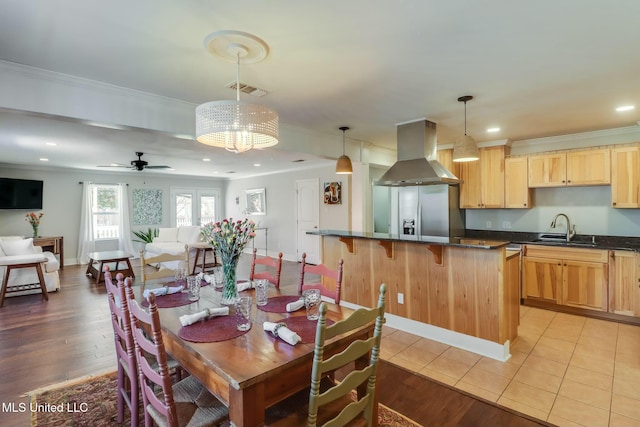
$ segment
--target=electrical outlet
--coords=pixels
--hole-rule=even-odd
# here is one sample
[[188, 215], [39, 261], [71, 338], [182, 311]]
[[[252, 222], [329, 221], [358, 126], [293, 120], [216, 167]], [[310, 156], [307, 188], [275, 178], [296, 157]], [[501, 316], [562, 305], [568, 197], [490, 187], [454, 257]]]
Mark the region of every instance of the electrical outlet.
[[492, 222], [490, 221], [486, 221], [486, 228], [488, 229], [492, 228]]
[[404, 304], [404, 294], [402, 293], [398, 293], [397, 300], [398, 300], [398, 304]]
[[503, 229], [511, 229], [511, 222], [509, 221], [503, 221]]

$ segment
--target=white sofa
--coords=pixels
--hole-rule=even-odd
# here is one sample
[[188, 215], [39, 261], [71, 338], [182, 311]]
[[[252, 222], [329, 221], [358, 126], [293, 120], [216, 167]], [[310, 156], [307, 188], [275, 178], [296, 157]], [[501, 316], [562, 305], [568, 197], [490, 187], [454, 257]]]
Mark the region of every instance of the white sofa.
[[[60, 281], [58, 272], [60, 265], [55, 255], [50, 252], [43, 252], [41, 247], [33, 245], [33, 238], [26, 239], [21, 236], [0, 236], [0, 262], [32, 262], [43, 257], [47, 259], [42, 264], [42, 270], [47, 292], [53, 292], [60, 289]], [[12, 269], [8, 281], [7, 286], [25, 285], [39, 283], [38, 275], [34, 267], [28, 268]], [[41, 289], [29, 289], [29, 290], [7, 293], [6, 297], [16, 296], [28, 294], [40, 293]], [[6, 271], [6, 266], [0, 266], [0, 284], [3, 282]]]
[[[201, 241], [200, 226], [180, 226], [182, 227], [164, 228], [159, 228], [159, 232], [158, 236], [154, 238], [152, 242], [145, 245], [145, 249], [146, 257], [150, 257], [165, 253], [176, 254], [183, 253], [186, 245], [188, 245], [190, 266], [187, 267], [190, 272], [195, 260], [197, 246], [201, 247], [205, 244]], [[171, 263], [167, 263], [166, 268], [175, 268], [175, 265], [170, 265]], [[172, 263], [177, 264], [177, 262]]]

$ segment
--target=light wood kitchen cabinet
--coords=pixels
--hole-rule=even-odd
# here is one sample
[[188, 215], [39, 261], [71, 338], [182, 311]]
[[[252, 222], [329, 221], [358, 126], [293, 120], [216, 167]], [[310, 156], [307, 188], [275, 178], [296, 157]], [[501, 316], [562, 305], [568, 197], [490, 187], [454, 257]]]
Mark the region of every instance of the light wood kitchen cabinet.
[[529, 156], [528, 173], [528, 183], [529, 187], [586, 186], [591, 185], [607, 185], [611, 183], [611, 168], [610, 149], [584, 150]]
[[566, 153], [554, 153], [550, 154], [544, 154], [528, 156], [528, 183], [529, 187], [553, 187], [566, 185]]
[[630, 251], [611, 251], [609, 266], [610, 289], [609, 296], [609, 311], [613, 313], [622, 315], [640, 317], [640, 254]]
[[611, 206], [615, 208], [640, 208], [640, 147], [635, 146], [629, 147], [620, 147], [611, 149]]
[[451, 172], [457, 177], [459, 178], [459, 174], [458, 167], [459, 163], [453, 162], [453, 149], [444, 149], [437, 151], [437, 160], [447, 169]]
[[514, 157], [505, 159], [505, 208], [531, 208], [531, 191], [528, 186], [528, 161], [527, 157]]
[[504, 186], [505, 173], [504, 168], [507, 146], [495, 146], [495, 147], [480, 148], [480, 159], [475, 162], [463, 162], [459, 164], [459, 178], [463, 181], [460, 185], [460, 208], [503, 208], [505, 203]]
[[558, 304], [601, 311], [608, 311], [608, 251], [604, 250], [536, 245], [526, 245], [523, 260], [523, 297], [540, 299]]

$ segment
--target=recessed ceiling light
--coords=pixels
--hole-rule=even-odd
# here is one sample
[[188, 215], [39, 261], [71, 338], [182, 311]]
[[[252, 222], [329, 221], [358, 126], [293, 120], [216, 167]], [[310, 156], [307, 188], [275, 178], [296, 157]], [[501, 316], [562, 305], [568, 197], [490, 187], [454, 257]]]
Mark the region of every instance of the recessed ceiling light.
[[211, 161], [211, 159], [209, 158], [203, 158], [202, 161], [207, 162]]
[[39, 160], [44, 162], [48, 162], [50, 160], [47, 158], [40, 158]]
[[255, 167], [259, 167], [262, 165], [259, 163], [254, 163], [253, 166]]
[[487, 132], [489, 133], [493, 133], [498, 132], [501, 130], [499, 127], [490, 127], [492, 128], [487, 128]]
[[53, 142], [46, 142], [45, 145], [52, 146], [57, 146], [57, 144]]
[[627, 105], [625, 106], [621, 106], [616, 108], [616, 111], [619, 112], [629, 111], [635, 109], [635, 106], [633, 105]]

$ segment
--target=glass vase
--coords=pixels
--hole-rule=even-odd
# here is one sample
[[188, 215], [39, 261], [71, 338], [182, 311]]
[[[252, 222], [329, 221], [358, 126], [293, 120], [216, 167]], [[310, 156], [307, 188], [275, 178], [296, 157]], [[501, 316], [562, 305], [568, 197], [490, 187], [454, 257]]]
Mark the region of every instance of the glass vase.
[[33, 238], [37, 238], [38, 236], [38, 226], [36, 225], [32, 225], [33, 233]]
[[238, 257], [230, 257], [227, 259], [222, 259], [222, 264], [225, 282], [223, 287], [221, 303], [225, 305], [235, 305], [238, 297], [236, 274], [238, 261]]

